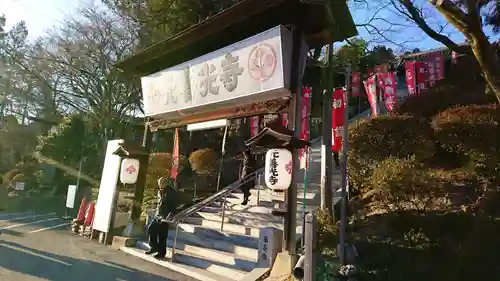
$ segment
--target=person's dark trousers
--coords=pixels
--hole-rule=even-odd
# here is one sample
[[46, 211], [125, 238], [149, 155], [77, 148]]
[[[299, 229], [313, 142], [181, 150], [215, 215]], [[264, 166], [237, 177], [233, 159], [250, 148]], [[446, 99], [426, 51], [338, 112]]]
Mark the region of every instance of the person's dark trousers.
[[145, 253], [147, 254], [157, 253], [159, 250], [159, 245], [158, 234], [160, 226], [160, 224], [157, 220], [153, 220], [151, 224], [148, 229], [148, 239], [149, 245], [151, 248], [150, 250]]
[[149, 228], [149, 244], [152, 249], [145, 254], [149, 254], [158, 253], [154, 257], [161, 258], [165, 257], [167, 250], [167, 243], [169, 227], [169, 224], [161, 222], [154, 220]]
[[333, 154], [334, 158], [334, 161], [337, 168], [340, 168], [340, 166], [339, 153], [338, 152], [334, 152]]
[[166, 256], [167, 252], [167, 243], [169, 228], [169, 224], [167, 223], [163, 223], [163, 222], [158, 225], [157, 240], [158, 238], [158, 254], [154, 257], [158, 258], [162, 258]]

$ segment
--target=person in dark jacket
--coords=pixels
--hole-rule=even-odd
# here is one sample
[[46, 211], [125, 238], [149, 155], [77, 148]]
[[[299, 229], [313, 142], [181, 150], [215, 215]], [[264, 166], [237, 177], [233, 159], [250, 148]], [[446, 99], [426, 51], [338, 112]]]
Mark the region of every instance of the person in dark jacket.
[[149, 229], [149, 244], [151, 248], [146, 254], [150, 254], [157, 253], [154, 258], [165, 258], [167, 251], [167, 243], [169, 228], [169, 224], [163, 220], [168, 218], [174, 215], [177, 207], [177, 188], [179, 185], [179, 178], [178, 176], [172, 185], [165, 176], [158, 180], [159, 189], [160, 187], [159, 197], [156, 214], [154, 219]]
[[[245, 177], [254, 172], [255, 168], [255, 160], [253, 156], [251, 154], [249, 146], [243, 153], [243, 164], [241, 173], [240, 178], [242, 181]], [[247, 205], [249, 198], [251, 194], [250, 191], [254, 186], [254, 181], [251, 180], [241, 186], [241, 189], [244, 195], [244, 199], [243, 200], [242, 205]]]

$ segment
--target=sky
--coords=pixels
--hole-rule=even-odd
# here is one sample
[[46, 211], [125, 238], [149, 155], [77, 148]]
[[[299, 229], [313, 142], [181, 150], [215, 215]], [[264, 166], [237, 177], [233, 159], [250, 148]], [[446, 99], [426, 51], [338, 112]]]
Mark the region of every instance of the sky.
[[[384, 33], [390, 40], [374, 40], [381, 37], [372, 35], [364, 28], [358, 28], [358, 32], [362, 38], [375, 44], [384, 44], [389, 46], [398, 52], [416, 48], [423, 50], [432, 49], [442, 47], [442, 45], [427, 36], [418, 28], [413, 24], [406, 23], [403, 18], [392, 11], [385, 9], [384, 12], [375, 13], [381, 5], [377, 2], [385, 0], [370, 0], [368, 6], [354, 4], [350, 5], [350, 9], [356, 24], [368, 23], [370, 18], [376, 15], [377, 20], [370, 22], [375, 24], [380, 29], [390, 29]], [[47, 30], [55, 26], [59, 25], [64, 17], [74, 13], [77, 6], [84, 0], [0, 0], [0, 12], [6, 15], [8, 27], [20, 21], [25, 21], [27, 25], [29, 34], [29, 39], [35, 39], [40, 36], [44, 35]], [[431, 7], [426, 4], [427, 9], [424, 10], [424, 14], [428, 19], [429, 24], [434, 27], [445, 26], [443, 32], [452, 38], [455, 42], [460, 43], [464, 42], [464, 36], [459, 32], [450, 26], [446, 26], [444, 19]], [[416, 5], [424, 5], [425, 0], [414, 0]], [[487, 34], [491, 35], [491, 31], [488, 29]], [[398, 44], [391, 44], [389, 41], [394, 42]]]
[[69, 15], [74, 12], [81, 0], [0, 0], [0, 14], [2, 13], [6, 16], [7, 22], [7, 27], [9, 27], [20, 21], [25, 21], [27, 25], [30, 39], [35, 39], [40, 36], [44, 35], [46, 31], [56, 25], [60, 25], [60, 21], [62, 21], [66, 15]]

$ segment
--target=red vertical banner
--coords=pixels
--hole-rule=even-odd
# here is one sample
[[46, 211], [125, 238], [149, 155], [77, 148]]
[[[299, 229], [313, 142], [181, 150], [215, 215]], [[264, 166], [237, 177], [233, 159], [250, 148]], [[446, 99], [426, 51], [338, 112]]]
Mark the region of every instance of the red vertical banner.
[[377, 116], [379, 111], [378, 112], [377, 93], [377, 89], [374, 75], [363, 82], [370, 106], [371, 106], [372, 116]]
[[417, 95], [416, 84], [415, 61], [410, 61], [405, 63], [405, 72], [406, 80], [408, 91], [410, 96]]
[[249, 118], [250, 126], [250, 136], [252, 137], [258, 134], [259, 132], [260, 127], [260, 123], [259, 116], [253, 116]]
[[[310, 136], [309, 131], [309, 121], [311, 105], [310, 101], [311, 97], [312, 89], [308, 87], [303, 87], [301, 95], [301, 108], [300, 123], [300, 139], [308, 141]], [[307, 148], [303, 148], [300, 154], [300, 158], [301, 168], [305, 168], [307, 165], [307, 156], [306, 154]]]
[[384, 99], [385, 105], [388, 111], [391, 112], [394, 108], [397, 102], [396, 86], [395, 73], [391, 72], [384, 75]]
[[175, 131], [174, 139], [174, 143], [172, 157], [172, 158], [171, 179], [175, 180], [177, 177], [179, 170], [179, 137], [178, 128], [176, 128]]
[[452, 60], [452, 64], [456, 64], [457, 62], [457, 53], [454, 51], [452, 51], [451, 56]]
[[415, 65], [416, 72], [417, 92], [420, 93], [426, 90], [427, 89], [426, 80], [427, 82], [428, 70], [427, 63], [423, 62], [416, 62]]
[[445, 77], [445, 60], [444, 55], [440, 52], [436, 52], [434, 59], [435, 66], [434, 66], [436, 74], [436, 80], [443, 80]]
[[300, 118], [301, 118], [300, 134], [300, 138], [303, 140], [309, 140], [309, 120], [310, 108], [311, 88], [305, 87], [302, 89], [301, 102], [301, 114]]
[[289, 124], [289, 119], [288, 112], [282, 112], [281, 115], [282, 126], [286, 128], [288, 128]]
[[345, 104], [344, 89], [336, 89], [333, 93], [332, 118], [332, 151], [336, 152], [340, 151], [342, 147], [343, 133], [345, 122], [345, 111], [346, 109]]
[[361, 73], [359, 72], [354, 72], [352, 73], [351, 82], [351, 94], [353, 97], [357, 97], [360, 95], [361, 81]]
[[436, 53], [430, 53], [429, 55], [428, 53], [427, 59], [428, 77], [428, 83], [429, 87], [433, 87], [435, 84], [437, 80], [436, 69], [436, 62], [435, 64]]

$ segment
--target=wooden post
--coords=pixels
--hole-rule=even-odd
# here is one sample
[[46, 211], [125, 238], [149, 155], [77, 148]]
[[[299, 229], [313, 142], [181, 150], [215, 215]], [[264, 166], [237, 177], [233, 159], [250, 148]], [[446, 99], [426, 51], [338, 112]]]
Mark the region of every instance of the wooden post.
[[[302, 80], [303, 70], [305, 67], [306, 60], [304, 56], [307, 50], [304, 50], [303, 33], [301, 27], [296, 27], [293, 33], [292, 70], [292, 76], [291, 80], [293, 84], [292, 88], [295, 92], [292, 97], [294, 102], [291, 104], [295, 107], [292, 113], [294, 137], [298, 139], [300, 138], [300, 125]], [[286, 200], [287, 212], [284, 221], [284, 240], [283, 247], [291, 255], [296, 255], [296, 234], [297, 212], [297, 185], [299, 181], [298, 172], [300, 169], [300, 149], [293, 149], [292, 154], [293, 164], [292, 183], [286, 194]]]
[[304, 271], [304, 281], [314, 281], [316, 274], [316, 218], [312, 213], [308, 213], [305, 218], [305, 234], [304, 232], [305, 240], [305, 250]]

